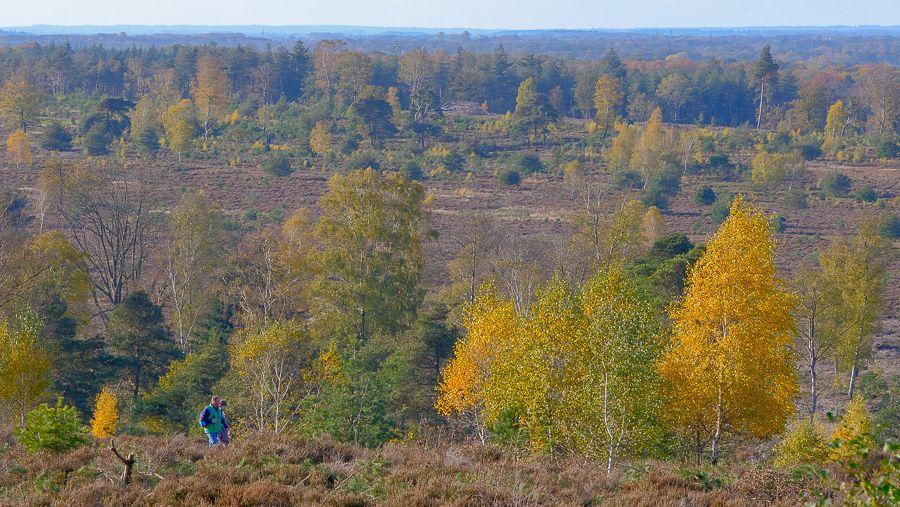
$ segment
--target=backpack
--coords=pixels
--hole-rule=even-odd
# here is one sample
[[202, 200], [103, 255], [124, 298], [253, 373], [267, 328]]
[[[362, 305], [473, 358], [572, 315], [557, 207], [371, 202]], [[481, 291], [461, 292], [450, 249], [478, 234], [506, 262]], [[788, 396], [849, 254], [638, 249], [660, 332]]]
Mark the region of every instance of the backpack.
[[198, 419], [198, 426], [199, 424], [202, 428], [203, 427], [208, 424], [209, 424], [209, 420], [208, 407], [205, 407], [201, 412]]

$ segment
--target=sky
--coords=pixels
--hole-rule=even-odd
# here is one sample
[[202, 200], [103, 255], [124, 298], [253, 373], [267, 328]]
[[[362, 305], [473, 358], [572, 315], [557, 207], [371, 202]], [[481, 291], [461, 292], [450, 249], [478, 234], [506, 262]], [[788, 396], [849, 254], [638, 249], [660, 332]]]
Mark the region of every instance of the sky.
[[26, 26], [38, 24], [65, 25], [103, 25], [126, 24], [153, 25], [337, 25], [400, 27], [509, 29], [572, 28], [707, 27], [862, 25], [900, 25], [900, 0], [29, 0], [0, 0], [0, 26]]

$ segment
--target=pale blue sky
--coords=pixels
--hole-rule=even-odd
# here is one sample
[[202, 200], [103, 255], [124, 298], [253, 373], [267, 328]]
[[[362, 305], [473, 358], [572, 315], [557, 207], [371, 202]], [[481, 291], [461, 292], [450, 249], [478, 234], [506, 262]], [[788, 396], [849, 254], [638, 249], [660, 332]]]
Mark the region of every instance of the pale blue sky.
[[335, 24], [364, 26], [502, 28], [522, 29], [541, 28], [713, 27], [811, 25], [900, 25], [900, 0], [23, 0], [0, 0], [0, 26], [20, 26], [38, 24], [81, 25], [137, 24], [148, 25], [179, 24], [210, 25], [238, 24], [299, 25]]

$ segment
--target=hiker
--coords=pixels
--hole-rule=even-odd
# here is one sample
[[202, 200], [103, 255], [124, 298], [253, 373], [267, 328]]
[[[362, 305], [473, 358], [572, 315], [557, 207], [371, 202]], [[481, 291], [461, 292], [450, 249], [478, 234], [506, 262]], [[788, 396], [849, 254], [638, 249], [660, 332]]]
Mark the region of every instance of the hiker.
[[219, 440], [224, 446], [230, 444], [229, 425], [227, 421], [227, 418], [224, 412], [225, 407], [227, 407], [227, 400], [221, 400], [220, 405], [220, 409], [222, 420], [222, 429], [219, 435]]
[[217, 445], [220, 439], [219, 438], [223, 428], [224, 417], [220, 407], [221, 401], [218, 396], [213, 396], [210, 404], [201, 413], [199, 419], [199, 424], [204, 430], [209, 440], [209, 447]]

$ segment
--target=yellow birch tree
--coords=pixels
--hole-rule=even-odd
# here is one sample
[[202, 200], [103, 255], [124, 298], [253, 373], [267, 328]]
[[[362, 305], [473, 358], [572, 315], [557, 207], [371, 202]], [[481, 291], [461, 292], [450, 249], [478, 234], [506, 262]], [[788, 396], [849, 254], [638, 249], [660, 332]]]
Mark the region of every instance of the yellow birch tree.
[[727, 431], [759, 437], [767, 437], [781, 432], [794, 411], [794, 398], [798, 390], [794, 363], [788, 348], [794, 332], [793, 310], [796, 298], [784, 289], [774, 263], [774, 244], [766, 217], [739, 196], [732, 204], [729, 217], [709, 243], [705, 253], [690, 271], [684, 300], [671, 309], [674, 331], [671, 346], [660, 362], [660, 370], [672, 387], [667, 413], [677, 426], [711, 442], [711, 461], [715, 463], [719, 460], [721, 440]]

